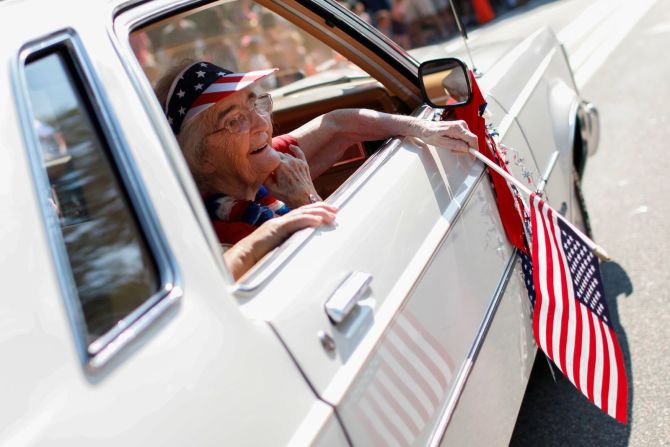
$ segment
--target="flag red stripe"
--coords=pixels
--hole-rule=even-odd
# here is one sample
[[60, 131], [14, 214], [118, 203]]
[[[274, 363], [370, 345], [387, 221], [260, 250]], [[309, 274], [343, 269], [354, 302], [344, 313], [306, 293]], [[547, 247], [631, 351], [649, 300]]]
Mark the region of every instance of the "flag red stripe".
[[[545, 346], [541, 343], [540, 337], [541, 333], [540, 328], [540, 310], [543, 305], [543, 296], [541, 292], [541, 287], [539, 261], [537, 260], [539, 251], [539, 237], [532, 237], [532, 247], [531, 251], [532, 255], [533, 275], [533, 282], [535, 286], [536, 297], [535, 304], [533, 311], [533, 329], [534, 337], [538, 346], [540, 346], [542, 350], [545, 350]], [[537, 213], [533, 197], [531, 196], [530, 213], [531, 225], [534, 231], [537, 231], [539, 226]]]
[[442, 343], [439, 342], [424, 326], [419, 320], [407, 311], [402, 314], [405, 318], [439, 354], [448, 366], [450, 375], [453, 375], [455, 367], [454, 362]]
[[388, 432], [392, 435], [399, 444], [404, 444], [404, 437], [400, 431], [392, 421], [388, 418], [387, 414], [387, 410], [379, 406], [378, 402], [373, 399], [368, 397], [366, 400], [374, 412]]
[[[544, 202], [540, 201], [539, 204], [539, 210], [541, 214], [542, 229], [544, 234], [545, 248], [547, 252], [546, 261], [546, 270], [543, 276], [545, 280], [544, 282], [548, 292], [551, 296], [551, 287], [554, 283], [553, 271], [554, 267], [553, 264], [555, 261], [552, 256], [552, 252], [551, 248], [552, 244], [549, 236], [543, 209]], [[549, 357], [556, 362], [556, 357], [553, 349], [555, 336], [554, 330], [555, 308], [556, 308], [555, 299], [551, 299], [547, 296], [547, 301], [546, 332], [547, 336], [546, 345], [546, 352]]]
[[385, 345], [389, 352], [404, 368], [413, 380], [423, 391], [434, 407], [438, 404], [440, 396], [437, 396], [428, 383], [421, 374], [419, 370], [407, 360], [403, 354], [391, 343]]
[[624, 361], [623, 360], [622, 352], [614, 331], [608, 328], [612, 336], [612, 340], [616, 359], [617, 371], [618, 376], [617, 387], [616, 414], [616, 419], [625, 424], [627, 423], [627, 410], [628, 394], [627, 379]]
[[221, 84], [230, 83], [235, 83], [240, 81], [244, 79], [246, 77], [244, 76], [240, 76], [224, 75], [215, 80], [213, 83]]
[[607, 329], [602, 321], [598, 321], [598, 328], [602, 334], [603, 346], [603, 368], [601, 376], [603, 381], [601, 391], [601, 407], [604, 412], [608, 413], [609, 403], [610, 374], [610, 363], [609, 350], [607, 344], [607, 340], [605, 332]]
[[[404, 408], [400, 405], [391, 391], [384, 386], [380, 382], [376, 382], [376, 387], [378, 391], [390, 406], [392, 410], [402, 421], [413, 437], [416, 437], [422, 427], [418, 427]], [[374, 399], [371, 395], [370, 399]]]
[[559, 237], [556, 233], [558, 229], [553, 223], [554, 218], [551, 207], [547, 207], [547, 215], [551, 224], [549, 227], [556, 250], [557, 257], [556, 262], [558, 263], [560, 274], [559, 278], [560, 282], [562, 307], [561, 311], [560, 328], [558, 335], [559, 339], [559, 352], [557, 356], [559, 359], [558, 365], [566, 376], [570, 377], [570, 372], [568, 372], [567, 353], [568, 319], [568, 311], [569, 307], [568, 298], [568, 290], [567, 279], [565, 268], [565, 260], [563, 256], [563, 252]]
[[575, 340], [573, 363], [573, 377], [575, 386], [582, 391], [582, 386], [587, 384], [582, 384], [581, 381], [580, 367], [583, 353], [582, 352], [582, 334], [584, 322], [582, 320], [581, 303], [577, 302], [575, 310], [576, 321]]
[[207, 104], [213, 104], [217, 102], [226, 97], [236, 93], [235, 91], [221, 91], [223, 92], [207, 93], [203, 93], [198, 96], [193, 102], [190, 107], [191, 108], [202, 105]]
[[357, 413], [358, 417], [363, 421], [360, 424], [363, 430], [368, 436], [368, 440], [370, 440], [374, 446], [381, 447], [387, 447], [388, 445], [387, 441], [384, 439], [382, 434], [378, 431], [373, 422], [363, 410], [359, 409]]
[[394, 331], [419, 359], [424, 366], [428, 369], [433, 377], [439, 382], [442, 391], [446, 390], [447, 386], [447, 381], [443, 371], [442, 373], [440, 369], [417, 343], [405, 332], [403, 328], [398, 325], [395, 326]]
[[404, 397], [411, 403], [413, 408], [420, 414], [421, 418], [425, 421], [431, 416], [421, 403], [414, 393], [409, 388], [403, 380], [398, 376], [396, 371], [392, 368], [386, 362], [382, 362], [381, 368]]
[[594, 403], [594, 376], [596, 357], [596, 349], [595, 330], [593, 322], [593, 318], [589, 315], [588, 322], [588, 328], [590, 336], [589, 339], [588, 367], [587, 368], [587, 387], [586, 385], [587, 397]]

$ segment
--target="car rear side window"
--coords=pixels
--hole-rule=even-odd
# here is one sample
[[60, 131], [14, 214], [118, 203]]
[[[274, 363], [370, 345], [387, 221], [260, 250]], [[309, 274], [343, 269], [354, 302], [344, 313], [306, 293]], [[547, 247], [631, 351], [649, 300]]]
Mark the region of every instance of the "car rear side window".
[[155, 303], [165, 296], [166, 289], [170, 288], [153, 253], [152, 242], [146, 235], [136, 208], [138, 194], [126, 185], [134, 180], [122, 172], [127, 163], [123, 163], [110, 140], [100, 104], [96, 100], [77, 60], [66, 46], [56, 46], [53, 51], [28, 57], [24, 72], [34, 141], [38, 148], [33, 157], [46, 175], [40, 177], [48, 180], [48, 188], [43, 188], [47, 222], [51, 223], [51, 237], [59, 242], [62, 260], [61, 272], [72, 321], [77, 329], [85, 360], [90, 360], [118, 338], [129, 327], [141, 319]]

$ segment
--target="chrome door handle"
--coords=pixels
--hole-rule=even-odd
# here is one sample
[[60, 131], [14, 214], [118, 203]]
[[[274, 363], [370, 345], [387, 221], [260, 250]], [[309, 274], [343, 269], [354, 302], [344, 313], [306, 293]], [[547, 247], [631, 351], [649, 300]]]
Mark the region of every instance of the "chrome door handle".
[[326, 312], [330, 320], [335, 324], [341, 323], [351, 312], [356, 304], [367, 290], [372, 279], [372, 275], [362, 272], [350, 272], [347, 276], [328, 299], [325, 305]]

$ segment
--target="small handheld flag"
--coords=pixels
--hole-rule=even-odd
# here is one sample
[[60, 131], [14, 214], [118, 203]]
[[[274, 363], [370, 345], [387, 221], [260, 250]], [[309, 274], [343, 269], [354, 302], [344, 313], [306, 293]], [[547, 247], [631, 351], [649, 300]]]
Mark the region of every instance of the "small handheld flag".
[[[486, 103], [472, 74], [473, 98], [470, 104], [455, 110], [456, 118], [465, 120], [470, 128], [479, 138], [481, 152], [470, 148], [469, 153], [488, 166], [503, 227], [510, 242], [517, 248], [521, 258], [525, 284], [533, 307], [533, 331], [537, 344], [571, 382], [593, 403], [611, 416], [623, 423], [627, 420], [628, 387], [623, 358], [606, 306], [604, 290], [597, 257], [605, 261], [610, 259], [606, 252], [546, 204], [542, 199], [509, 173], [482, 116]], [[522, 192], [530, 196], [531, 208], [529, 214], [518, 192]], [[532, 249], [525, 243], [532, 240]]]
[[533, 237], [531, 255], [536, 298], [534, 308], [533, 323], [535, 338], [538, 345], [574, 385], [590, 400], [605, 412], [623, 423], [627, 421], [627, 381], [622, 353], [612, 326], [605, 300], [605, 295], [598, 260], [582, 235], [548, 205], [536, 193], [530, 193], [531, 208], [530, 217]]

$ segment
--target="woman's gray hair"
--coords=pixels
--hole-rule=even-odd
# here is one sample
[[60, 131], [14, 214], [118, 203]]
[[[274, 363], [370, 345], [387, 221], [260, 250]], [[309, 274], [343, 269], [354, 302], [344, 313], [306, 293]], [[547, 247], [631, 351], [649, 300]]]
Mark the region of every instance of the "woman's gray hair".
[[[207, 193], [208, 185], [206, 179], [201, 170], [205, 148], [204, 143], [204, 139], [209, 129], [209, 114], [201, 113], [198, 119], [193, 119], [184, 124], [176, 137], [196, 184], [201, 194]], [[197, 61], [188, 59], [182, 61], [169, 69], [165, 73], [158, 81], [154, 90], [161, 106], [165, 112], [170, 88], [176, 76], [177, 76], [189, 66]]]

